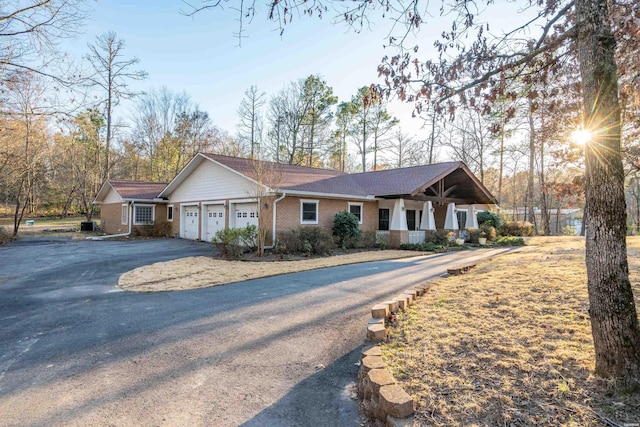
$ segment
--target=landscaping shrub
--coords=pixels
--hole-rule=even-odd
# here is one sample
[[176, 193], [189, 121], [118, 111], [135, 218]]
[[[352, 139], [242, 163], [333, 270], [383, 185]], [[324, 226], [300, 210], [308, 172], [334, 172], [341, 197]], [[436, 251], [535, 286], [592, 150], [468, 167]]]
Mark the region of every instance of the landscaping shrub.
[[241, 257], [245, 251], [249, 251], [254, 250], [257, 240], [257, 229], [255, 225], [251, 225], [244, 228], [234, 228], [218, 230], [212, 240], [213, 245], [221, 251], [221, 255], [230, 258], [236, 259]]
[[492, 226], [487, 222], [482, 224], [479, 229], [480, 230], [479, 237], [483, 237], [487, 238], [488, 241], [492, 241], [496, 239], [497, 237], [497, 233], [496, 228]]
[[505, 236], [498, 238], [495, 242], [496, 245], [501, 246], [524, 246], [525, 244], [524, 240], [520, 237], [512, 236]]
[[419, 251], [428, 252], [432, 252], [443, 248], [447, 245], [441, 245], [430, 242], [426, 242], [424, 243], [419, 243], [413, 244], [409, 243], [401, 244], [399, 249], [406, 250]]
[[171, 224], [167, 221], [157, 221], [152, 225], [147, 225], [140, 227], [134, 228], [132, 234], [136, 237], [167, 237], [171, 235]]
[[359, 224], [358, 217], [347, 211], [341, 211], [336, 213], [334, 217], [332, 231], [334, 236], [338, 237], [338, 244], [341, 249], [346, 249], [348, 243], [352, 247], [357, 239], [360, 235]]
[[509, 221], [502, 223], [499, 229], [502, 236], [534, 236], [534, 228], [533, 224], [529, 222], [515, 221]]
[[384, 240], [380, 242], [377, 241], [376, 235], [376, 231], [367, 230], [369, 231], [361, 231], [359, 238], [355, 242], [354, 246], [358, 248], [385, 248], [388, 246], [388, 242], [385, 244]]
[[333, 238], [320, 227], [306, 226], [294, 228], [287, 231], [279, 233], [277, 248], [280, 254], [293, 254], [312, 255], [310, 254], [320, 255], [328, 253], [334, 246]]
[[469, 230], [468, 228], [469, 236], [469, 242], [474, 243], [478, 243], [478, 238], [481, 237], [486, 237], [484, 232], [480, 229], [470, 228]]
[[425, 243], [431, 243], [435, 245], [441, 246], [443, 247], [449, 244], [448, 232], [444, 230], [437, 230], [435, 231], [427, 231], [425, 234]]
[[477, 213], [477, 218], [478, 224], [484, 224], [488, 223], [488, 226], [491, 226], [498, 230], [501, 224], [501, 220], [499, 216], [495, 213], [490, 211], [482, 211]]

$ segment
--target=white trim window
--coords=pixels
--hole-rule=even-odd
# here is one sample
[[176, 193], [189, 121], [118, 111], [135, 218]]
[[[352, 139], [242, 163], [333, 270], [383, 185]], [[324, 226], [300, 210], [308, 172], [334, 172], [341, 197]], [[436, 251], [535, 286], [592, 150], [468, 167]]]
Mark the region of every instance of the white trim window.
[[122, 204], [121, 209], [121, 225], [127, 225], [128, 223], [128, 204]]
[[300, 224], [318, 224], [319, 200], [308, 200], [300, 199]]
[[167, 221], [169, 222], [173, 222], [174, 214], [174, 205], [172, 204], [168, 205], [167, 206]]
[[135, 204], [134, 207], [133, 218], [134, 216], [134, 225], [152, 225], [155, 220], [155, 205], [149, 204]]
[[349, 202], [348, 203], [348, 211], [354, 215], [358, 218], [358, 223], [361, 225], [363, 222], [363, 203]]

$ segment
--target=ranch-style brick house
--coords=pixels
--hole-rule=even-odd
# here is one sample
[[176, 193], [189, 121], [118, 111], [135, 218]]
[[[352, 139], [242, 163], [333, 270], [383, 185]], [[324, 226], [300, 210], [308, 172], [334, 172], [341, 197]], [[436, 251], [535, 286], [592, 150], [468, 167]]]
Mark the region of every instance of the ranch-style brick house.
[[108, 180], [103, 184], [94, 201], [101, 208], [101, 228], [108, 234], [126, 235], [166, 221], [172, 236], [209, 242], [218, 230], [253, 225], [268, 229], [267, 245], [273, 246], [277, 233], [301, 226], [324, 227], [330, 234], [334, 215], [340, 211], [348, 210], [358, 217], [361, 231], [377, 231], [378, 237], [388, 240], [391, 247], [424, 241], [425, 232], [439, 229], [454, 230], [477, 227], [476, 211], [488, 209], [497, 203], [495, 199], [462, 161], [352, 174], [337, 171], [282, 164], [199, 152], [169, 184], [160, 183]]

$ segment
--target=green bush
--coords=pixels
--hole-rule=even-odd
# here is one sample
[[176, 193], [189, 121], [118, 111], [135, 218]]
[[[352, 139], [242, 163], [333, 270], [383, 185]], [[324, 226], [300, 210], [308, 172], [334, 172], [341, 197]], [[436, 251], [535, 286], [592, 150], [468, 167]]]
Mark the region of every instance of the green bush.
[[236, 259], [241, 257], [245, 251], [250, 251], [255, 249], [257, 240], [257, 228], [253, 224], [244, 228], [230, 228], [217, 231], [212, 240], [213, 245], [221, 251], [221, 255], [230, 258]]
[[336, 213], [334, 217], [332, 231], [334, 236], [338, 237], [338, 244], [340, 248], [345, 249], [348, 242], [350, 246], [353, 246], [356, 239], [360, 236], [359, 221], [357, 217], [348, 211], [341, 211]]
[[285, 254], [320, 255], [328, 253], [334, 246], [333, 238], [320, 227], [308, 226], [300, 226], [302, 227], [293, 228], [287, 231], [279, 233], [278, 238], [278, 245], [279, 254], [283, 255]]
[[505, 236], [533, 236], [535, 231], [533, 224], [529, 222], [515, 221], [508, 221], [501, 224], [499, 229], [500, 235]]
[[426, 242], [424, 243], [417, 243], [413, 244], [409, 243], [405, 243], [400, 245], [400, 249], [403, 250], [421, 251], [426, 252], [432, 252], [443, 248], [447, 245], [441, 245], [430, 242]]
[[524, 246], [525, 244], [524, 239], [521, 237], [509, 236], [505, 236], [498, 238], [495, 243], [496, 245], [501, 246]]
[[477, 218], [478, 224], [487, 224], [497, 229], [501, 226], [501, 220], [499, 216], [495, 213], [490, 211], [482, 211], [477, 213]]

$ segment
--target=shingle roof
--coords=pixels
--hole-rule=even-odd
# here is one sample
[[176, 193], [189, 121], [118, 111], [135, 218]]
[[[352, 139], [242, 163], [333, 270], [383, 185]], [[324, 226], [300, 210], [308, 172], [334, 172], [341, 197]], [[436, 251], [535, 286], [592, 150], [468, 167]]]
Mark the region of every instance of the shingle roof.
[[117, 193], [124, 199], [135, 199], [150, 200], [156, 198], [161, 191], [166, 187], [167, 183], [136, 181], [130, 181], [108, 180], [108, 182]]
[[450, 189], [449, 197], [464, 199], [473, 199], [483, 203], [496, 203], [495, 199], [462, 162], [458, 161], [395, 169], [348, 174], [332, 170], [313, 168], [240, 158], [202, 153], [204, 157], [219, 163], [239, 173], [276, 190], [294, 192], [371, 198], [376, 197], [387, 197], [420, 194], [440, 180], [446, 179], [446, 185]]
[[386, 196], [410, 194], [422, 187], [426, 184], [439, 178], [446, 173], [462, 166], [462, 162], [449, 162], [443, 163], [395, 169], [368, 172], [346, 175], [342, 175], [327, 179], [293, 186], [281, 187], [286, 190], [338, 194], [344, 194], [362, 196]]
[[202, 153], [204, 156], [240, 173], [254, 180], [274, 188], [279, 188], [290, 187], [319, 181], [338, 176], [346, 176], [345, 173], [333, 170], [314, 168], [241, 158], [212, 154]]

